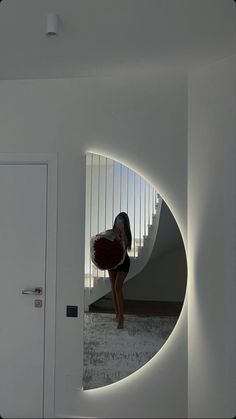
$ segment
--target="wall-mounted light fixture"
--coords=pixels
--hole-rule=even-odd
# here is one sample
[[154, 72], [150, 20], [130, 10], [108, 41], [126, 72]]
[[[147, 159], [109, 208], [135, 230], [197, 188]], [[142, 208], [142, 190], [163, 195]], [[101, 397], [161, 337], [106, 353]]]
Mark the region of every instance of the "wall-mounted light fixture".
[[51, 38], [52, 38], [58, 35], [59, 21], [58, 15], [54, 13], [50, 13], [47, 15], [46, 30], [46, 35]]

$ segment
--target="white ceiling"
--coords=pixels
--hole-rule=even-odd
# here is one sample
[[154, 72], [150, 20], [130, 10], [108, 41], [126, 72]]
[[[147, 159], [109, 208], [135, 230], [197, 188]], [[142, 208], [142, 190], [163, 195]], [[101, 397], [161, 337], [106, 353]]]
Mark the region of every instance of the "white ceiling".
[[[236, 3], [232, 0], [3, 0], [0, 4], [0, 79], [57, 78], [87, 76], [99, 74], [103, 75], [135, 73], [141, 71], [155, 72], [159, 69], [187, 72], [196, 66], [234, 54], [236, 46]], [[50, 12], [55, 12], [61, 17], [62, 25], [59, 36], [54, 39], [48, 39], [45, 35], [46, 15]]]

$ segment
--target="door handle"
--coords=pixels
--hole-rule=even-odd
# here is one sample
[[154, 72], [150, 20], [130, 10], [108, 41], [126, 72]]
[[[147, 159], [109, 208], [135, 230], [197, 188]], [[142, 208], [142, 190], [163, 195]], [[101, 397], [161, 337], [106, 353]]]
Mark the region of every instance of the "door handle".
[[26, 289], [22, 290], [22, 294], [27, 295], [42, 295], [43, 293], [43, 288], [41, 287], [37, 287], [33, 289]]

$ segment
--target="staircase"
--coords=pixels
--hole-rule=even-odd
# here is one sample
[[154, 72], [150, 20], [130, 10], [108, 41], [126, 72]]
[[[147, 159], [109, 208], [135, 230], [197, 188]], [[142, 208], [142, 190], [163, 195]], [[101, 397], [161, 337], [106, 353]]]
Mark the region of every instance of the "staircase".
[[85, 291], [84, 299], [85, 305], [85, 311], [88, 311], [90, 305], [108, 293], [111, 289], [109, 277], [107, 271], [100, 271], [92, 264], [90, 254], [90, 237], [102, 231], [111, 228], [115, 217], [119, 212], [123, 211], [127, 212], [129, 216], [133, 240], [132, 241], [132, 249], [128, 252], [131, 260], [130, 270], [125, 281], [127, 281], [137, 275], [144, 267], [150, 258], [157, 235], [159, 223], [162, 200], [154, 188], [144, 179], [135, 172], [118, 162], [89, 152], [86, 157], [86, 214], [85, 237], [85, 277], [84, 281]]

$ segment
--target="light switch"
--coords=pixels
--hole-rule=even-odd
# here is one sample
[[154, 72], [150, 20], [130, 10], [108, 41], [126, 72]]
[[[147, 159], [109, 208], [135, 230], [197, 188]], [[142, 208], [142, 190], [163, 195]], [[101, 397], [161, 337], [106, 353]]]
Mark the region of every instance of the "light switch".
[[67, 306], [66, 309], [66, 316], [69, 317], [78, 317], [78, 306]]

